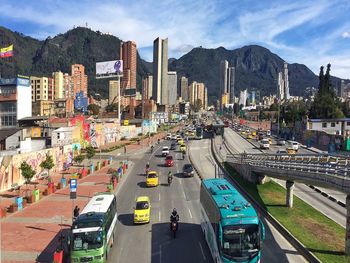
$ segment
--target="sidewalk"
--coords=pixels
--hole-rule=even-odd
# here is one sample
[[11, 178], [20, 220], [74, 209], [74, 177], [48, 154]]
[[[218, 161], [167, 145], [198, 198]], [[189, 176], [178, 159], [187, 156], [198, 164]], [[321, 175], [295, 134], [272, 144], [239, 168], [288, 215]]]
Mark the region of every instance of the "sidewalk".
[[[119, 155], [123, 158], [146, 147], [147, 138], [143, 143], [129, 144], [126, 148], [126, 155], [124, 155], [124, 147], [108, 153], [101, 153], [114, 157], [112, 164], [104, 167], [88, 176], [78, 180], [77, 195], [77, 199], [71, 201], [69, 186], [54, 193], [26, 207], [22, 210], [14, 213], [8, 213], [6, 217], [1, 220], [1, 263], [52, 262], [53, 253], [59, 246], [59, 236], [67, 234], [72, 222], [72, 213], [76, 204], [82, 210], [93, 195], [97, 192], [105, 192], [111, 176], [107, 174], [109, 168], [118, 166], [120, 162], [115, 160], [115, 157]], [[0, 207], [7, 207], [14, 202], [15, 197], [19, 194], [23, 195], [23, 190], [27, 187], [23, 186], [20, 191], [1, 193]], [[32, 190], [35, 188], [42, 190], [47, 187], [47, 180], [40, 180], [36, 184], [28, 185], [28, 189]], [[58, 183], [62, 176], [62, 172], [51, 173], [52, 182]], [[65, 178], [70, 178], [71, 174], [78, 171], [81, 167], [73, 167], [66, 171]], [[152, 137], [151, 143], [156, 142], [158, 138], [162, 138], [167, 134], [163, 132]], [[87, 165], [91, 160], [84, 160], [83, 164]], [[93, 159], [92, 161], [95, 165], [99, 159]], [[129, 167], [127, 174], [131, 171]], [[102, 160], [106, 159], [105, 156]]]

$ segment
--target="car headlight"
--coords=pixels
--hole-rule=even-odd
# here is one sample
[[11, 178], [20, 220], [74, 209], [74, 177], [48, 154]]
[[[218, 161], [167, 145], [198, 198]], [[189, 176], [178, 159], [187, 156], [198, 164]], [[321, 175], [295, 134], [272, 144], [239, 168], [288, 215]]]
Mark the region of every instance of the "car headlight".
[[72, 258], [72, 262], [79, 262], [79, 259], [77, 258]]
[[95, 256], [94, 259], [99, 260], [103, 258], [103, 254], [101, 255]]

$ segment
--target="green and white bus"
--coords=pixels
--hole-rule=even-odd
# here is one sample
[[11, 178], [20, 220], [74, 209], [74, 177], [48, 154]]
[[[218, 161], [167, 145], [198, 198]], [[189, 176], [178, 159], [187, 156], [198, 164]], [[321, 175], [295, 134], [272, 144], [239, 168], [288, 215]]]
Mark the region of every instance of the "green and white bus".
[[98, 193], [90, 200], [76, 220], [73, 223], [68, 243], [70, 248], [70, 254], [71, 262], [106, 262], [109, 251], [113, 244], [114, 240], [115, 231], [117, 223], [117, 203], [115, 195], [112, 193]]

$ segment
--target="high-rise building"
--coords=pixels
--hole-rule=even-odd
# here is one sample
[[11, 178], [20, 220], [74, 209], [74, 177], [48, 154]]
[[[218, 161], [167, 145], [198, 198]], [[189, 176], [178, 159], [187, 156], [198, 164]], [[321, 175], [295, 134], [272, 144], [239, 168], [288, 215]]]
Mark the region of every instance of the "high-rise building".
[[227, 82], [229, 97], [230, 95], [229, 103], [234, 103], [234, 93], [235, 75], [235, 67], [229, 67], [227, 71], [227, 78], [228, 84]]
[[75, 96], [74, 91], [74, 87], [72, 77], [67, 73], [66, 72], [63, 76], [63, 91], [64, 91], [62, 99], [63, 98], [68, 99], [73, 99], [74, 101]]
[[57, 72], [53, 72], [52, 75], [54, 82], [54, 98], [57, 99], [61, 99], [65, 98], [66, 95], [65, 94], [64, 80], [63, 73], [59, 71]]
[[289, 86], [288, 71], [288, 65], [285, 61], [284, 63], [284, 79], [285, 93], [284, 91], [285, 95], [285, 99], [288, 100], [290, 99]]
[[110, 80], [109, 83], [109, 98], [108, 103], [110, 104], [117, 103], [118, 101], [118, 95], [120, 91], [120, 80]]
[[47, 77], [37, 77], [31, 76], [30, 79], [31, 84], [32, 102], [44, 100], [46, 101], [48, 100], [49, 86], [49, 82]]
[[248, 93], [246, 89], [241, 91], [240, 90], [240, 94], [239, 105], [243, 105], [243, 107], [247, 106], [246, 103], [247, 103]]
[[278, 97], [281, 101], [284, 100], [289, 100], [290, 98], [289, 88], [288, 71], [288, 65], [285, 61], [284, 63], [284, 68], [283, 72], [279, 72], [278, 75]]
[[78, 92], [80, 95], [78, 96], [82, 96], [80, 92], [83, 92], [84, 95], [87, 96], [87, 75], [85, 75], [85, 68], [83, 65], [79, 64], [73, 64], [71, 67], [71, 75], [73, 84], [74, 98]]
[[136, 87], [137, 65], [137, 50], [136, 43], [133, 41], [129, 41], [122, 43], [120, 53], [120, 59], [123, 60], [123, 75], [121, 83], [121, 87], [123, 90], [128, 89], [135, 89], [135, 93], [136, 91]]
[[168, 105], [174, 105], [176, 104], [177, 96], [177, 73], [174, 71], [169, 71], [168, 74]]
[[152, 98], [153, 80], [153, 76], [151, 75], [147, 75], [147, 77], [144, 77], [142, 81], [143, 98], [146, 99], [150, 99]]
[[188, 89], [188, 78], [187, 78], [183, 76], [182, 76], [180, 80], [180, 93], [182, 94], [180, 94], [182, 98], [182, 101], [188, 101], [189, 99], [188, 92], [189, 94]]
[[228, 60], [224, 60], [220, 62], [220, 68], [219, 72], [220, 76], [219, 80], [220, 90], [220, 94], [228, 93], [227, 80]]
[[29, 78], [24, 78], [20, 78], [6, 79], [0, 79], [0, 129], [16, 127], [18, 120], [23, 118], [32, 116], [31, 83]]
[[164, 105], [168, 105], [168, 39], [162, 39], [158, 38], [154, 40], [153, 47], [153, 98], [157, 104]]
[[204, 99], [205, 93], [205, 87], [204, 83], [198, 83], [197, 86], [197, 102], [198, 110], [199, 110], [203, 109], [205, 101], [205, 97]]
[[191, 83], [188, 88], [189, 90], [189, 99], [190, 105], [194, 106], [195, 105], [195, 101], [197, 96], [196, 94], [197, 88], [196, 90], [197, 82], [196, 83], [195, 81]]
[[53, 78], [48, 78], [48, 100], [53, 101], [55, 97], [55, 83]]
[[205, 87], [204, 100], [204, 110], [207, 110], [208, 108], [208, 96], [207, 87]]

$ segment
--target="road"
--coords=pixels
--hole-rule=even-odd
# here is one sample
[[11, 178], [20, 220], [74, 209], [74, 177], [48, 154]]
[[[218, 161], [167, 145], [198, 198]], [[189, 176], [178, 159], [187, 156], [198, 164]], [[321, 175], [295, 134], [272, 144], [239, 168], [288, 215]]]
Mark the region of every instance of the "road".
[[[306, 185], [301, 183], [295, 183], [294, 194], [330, 218], [345, 228], [346, 220], [346, 210], [345, 208], [330, 200]], [[271, 145], [269, 150], [260, 150], [258, 142], [254, 140], [250, 140], [248, 141], [234, 131], [230, 128], [225, 128], [225, 131], [224, 135], [227, 146], [232, 150], [237, 153], [245, 151], [248, 153], [276, 153], [278, 149], [285, 149], [285, 146], [277, 146], [275, 141], [273, 139], [273, 144]], [[335, 190], [327, 189], [323, 189], [326, 193], [330, 194], [335, 197], [339, 200], [345, 202], [346, 195]], [[315, 153], [301, 147], [298, 153], [306, 154]], [[285, 181], [281, 180], [273, 179], [277, 182], [285, 188]]]
[[[168, 168], [163, 166], [164, 158], [158, 156], [161, 152], [161, 147], [165, 145], [170, 146], [170, 142], [165, 141], [155, 148], [154, 154], [146, 153], [142, 155], [130, 157], [135, 164], [123, 185], [117, 195], [118, 205], [118, 219], [116, 244], [111, 251], [108, 262], [146, 262], [158, 263], [163, 262], [212, 262], [211, 255], [205, 242], [199, 222], [199, 214], [197, 210], [199, 202], [199, 180], [196, 176], [192, 178], [183, 178], [181, 173], [183, 164], [189, 162], [188, 158], [185, 160], [178, 160], [183, 157], [177, 152], [171, 151], [171, 155], [175, 158], [175, 163], [174, 167]], [[150, 197], [151, 203], [151, 223], [142, 225], [133, 225], [133, 208], [135, 205], [135, 198], [142, 195], [146, 195]], [[156, 170], [160, 178], [160, 186], [153, 188], [147, 188], [145, 185], [145, 178], [144, 174], [145, 166], [148, 160], [150, 161], [151, 170]], [[171, 234], [169, 228], [169, 219], [171, 211], [175, 206], [180, 216], [180, 223], [177, 237], [174, 239]], [[170, 187], [167, 184], [167, 174], [170, 169], [174, 173], [173, 181]]]
[[[303, 262], [307, 262], [283, 236], [268, 222], [264, 220], [266, 233], [266, 238], [263, 245], [262, 256], [261, 262], [274, 262], [278, 263], [283, 262], [293, 262], [298, 263]], [[203, 139], [199, 141], [191, 141], [190, 152], [191, 158], [194, 164], [198, 167], [199, 171], [204, 178], [213, 178], [215, 175], [215, 169], [211, 162], [205, 160], [212, 160], [213, 158], [211, 154], [210, 147], [210, 139]], [[235, 144], [235, 140], [233, 140], [231, 144], [236, 146], [234, 147], [240, 148], [239, 144]]]

